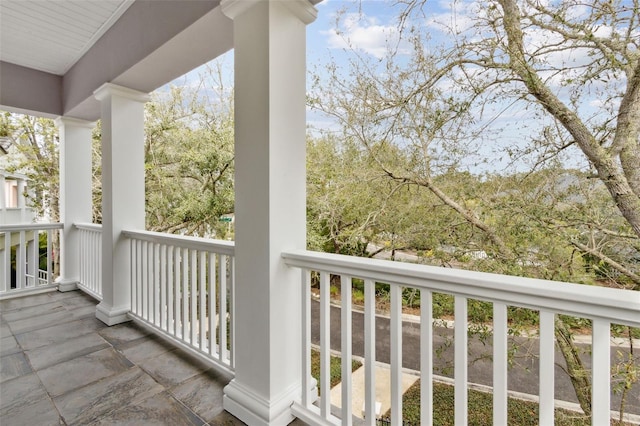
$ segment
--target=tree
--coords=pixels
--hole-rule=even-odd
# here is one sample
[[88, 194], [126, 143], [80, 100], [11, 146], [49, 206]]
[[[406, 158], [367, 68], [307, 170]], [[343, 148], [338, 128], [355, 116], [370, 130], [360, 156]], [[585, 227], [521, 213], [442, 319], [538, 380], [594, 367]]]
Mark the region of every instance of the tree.
[[180, 87], [172, 86], [168, 92], [155, 93], [146, 110], [146, 139], [145, 143], [147, 228], [157, 231], [172, 233], [183, 233], [191, 235], [224, 237], [228, 226], [219, 222], [220, 215], [232, 213], [234, 204], [233, 181], [234, 170], [232, 93], [226, 90], [223, 84], [221, 65], [217, 63], [202, 74], [197, 88]]
[[[640, 11], [637, 1], [568, 1], [545, 3], [529, 0], [500, 0], [474, 3], [473, 7], [478, 16], [466, 31], [455, 28], [448, 28], [449, 35], [455, 38], [454, 46], [442, 57], [428, 59], [437, 61], [435, 68], [411, 96], [415, 96], [455, 72], [465, 76], [455, 81], [467, 89], [473, 89], [474, 98], [484, 98], [485, 102], [496, 96], [527, 104], [551, 119], [552, 126], [543, 129], [542, 134], [548, 137], [537, 140], [546, 155], [553, 155], [572, 146], [577, 147], [598, 179], [603, 182], [614, 202], [636, 235], [640, 236], [640, 44], [638, 36]], [[424, 13], [425, 0], [408, 0], [402, 17], [405, 24], [410, 23], [412, 14]], [[600, 99], [597, 107], [586, 108], [594, 94]], [[474, 41], [471, 35], [481, 35]], [[573, 59], [566, 51], [578, 57]]]
[[[11, 140], [15, 150], [8, 154], [8, 163], [6, 167], [8, 172], [18, 172], [27, 176], [28, 180], [27, 202], [39, 218], [46, 218], [52, 222], [59, 222], [59, 175], [58, 132], [55, 123], [50, 119], [5, 112], [2, 120], [4, 131]], [[59, 274], [59, 238], [57, 233], [53, 233], [54, 277]]]
[[[637, 1], [547, 2], [506, 0], [453, 3], [455, 19], [439, 21], [431, 18], [426, 0], [401, 0], [397, 40], [391, 37], [386, 56], [371, 59], [354, 48], [347, 73], [334, 63], [326, 68], [327, 78], [317, 74], [311, 105], [338, 120], [343, 137], [356, 139], [373, 157], [378, 168], [395, 182], [407, 183], [428, 190], [452, 212], [451, 222], [462, 220], [467, 224], [468, 243], [488, 253], [488, 259], [472, 263], [477, 269], [569, 280], [584, 276], [583, 262], [607, 271], [609, 284], [639, 286], [637, 258], [640, 246], [640, 118], [639, 9]], [[579, 378], [582, 369], [570, 339], [562, 348], [584, 412], [590, 413], [590, 390]], [[510, 172], [512, 182], [484, 174], [489, 162], [509, 161], [518, 167]], [[503, 117], [515, 111], [528, 117], [517, 121], [526, 132], [514, 130]], [[396, 161], [388, 156], [393, 146], [410, 161]], [[559, 319], [557, 329], [559, 340], [568, 335], [564, 322]], [[577, 172], [566, 172], [566, 160], [584, 170]], [[561, 191], [563, 176], [573, 181]], [[467, 172], [475, 173], [475, 181], [464, 178]]]
[[362, 156], [358, 149], [347, 141], [341, 143], [331, 138], [309, 139], [307, 145], [307, 175], [308, 202], [307, 213], [309, 226], [308, 245], [312, 249], [336, 253], [362, 256], [366, 255], [367, 243], [372, 240], [376, 224], [381, 211], [381, 198], [371, 184], [375, 178], [363, 164], [366, 160]]
[[[221, 62], [217, 62], [208, 66], [199, 76], [196, 85], [186, 84], [179, 86], [174, 85], [153, 93], [151, 101], [145, 106], [145, 188], [146, 228], [152, 231], [221, 238], [228, 237], [228, 226], [218, 221], [221, 215], [233, 213], [234, 205], [233, 180], [233, 123], [232, 94], [223, 83]], [[94, 220], [101, 221], [100, 155], [100, 124], [99, 121], [93, 136], [94, 160], [93, 169], [94, 187]]]

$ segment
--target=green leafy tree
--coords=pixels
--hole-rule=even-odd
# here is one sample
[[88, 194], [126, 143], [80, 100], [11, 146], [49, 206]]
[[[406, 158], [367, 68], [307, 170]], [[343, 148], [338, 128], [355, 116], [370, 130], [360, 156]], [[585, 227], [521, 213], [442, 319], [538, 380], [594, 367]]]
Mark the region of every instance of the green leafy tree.
[[234, 213], [233, 175], [234, 171], [232, 93], [222, 85], [221, 67], [210, 67], [202, 76], [198, 88], [173, 87], [167, 92], [155, 93], [146, 110], [146, 139], [145, 143], [147, 228], [161, 232], [183, 233], [191, 235], [223, 237], [227, 231], [227, 225], [219, 222], [220, 215]]
[[[35, 210], [37, 217], [58, 223], [60, 219], [59, 210], [59, 144], [57, 127], [52, 119], [34, 117], [26, 115], [4, 112], [1, 127], [11, 141], [13, 148], [5, 157], [7, 171], [20, 173], [26, 175], [28, 179], [28, 189], [25, 194], [29, 207]], [[53, 233], [54, 271], [54, 276], [59, 275], [59, 241], [57, 233]]]
[[[640, 226], [640, 72], [638, 38], [640, 9], [636, 1], [550, 2], [503, 0], [453, 4], [458, 19], [430, 19], [431, 27], [423, 25], [431, 13], [425, 0], [406, 0], [395, 3], [400, 7], [397, 37], [382, 58], [369, 58], [355, 47], [347, 70], [334, 63], [314, 79], [316, 89], [310, 98], [311, 106], [333, 117], [339, 123], [343, 139], [353, 139], [369, 152], [378, 169], [394, 182], [407, 183], [431, 192], [449, 211], [450, 220], [440, 244], [448, 240], [455, 251], [462, 249], [487, 254], [465, 260], [467, 268], [582, 282], [597, 282], [624, 286], [637, 287]], [[566, 323], [560, 318], [556, 330], [582, 408], [590, 414], [590, 387]], [[508, 180], [476, 172], [504, 162], [514, 164]], [[581, 168], [581, 172], [564, 171], [567, 160]], [[512, 122], [521, 127], [514, 144]], [[338, 23], [348, 44], [348, 27]], [[506, 115], [516, 111], [522, 118], [508, 120]], [[430, 32], [438, 32], [442, 43], [434, 42]], [[519, 175], [512, 170], [527, 170]]]

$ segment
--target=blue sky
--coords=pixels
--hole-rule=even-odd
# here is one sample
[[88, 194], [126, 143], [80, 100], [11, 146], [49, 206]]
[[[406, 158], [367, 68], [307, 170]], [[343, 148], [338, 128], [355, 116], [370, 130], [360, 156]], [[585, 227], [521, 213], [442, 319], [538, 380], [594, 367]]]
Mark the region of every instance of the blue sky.
[[[402, 5], [396, 5], [391, 1], [364, 0], [360, 1], [327, 0], [317, 5], [318, 19], [307, 27], [307, 61], [310, 71], [320, 70], [330, 57], [342, 66], [353, 53], [346, 50], [349, 46], [359, 54], [373, 58], [382, 58], [386, 52], [389, 42], [396, 42], [398, 35], [398, 15]], [[510, 166], [508, 156], [493, 151], [522, 144], [538, 131], [543, 123], [533, 120], [533, 111], [523, 103], [514, 104], [496, 103], [485, 106], [484, 115], [480, 123], [486, 122], [501, 130], [497, 139], [490, 143], [478, 141], [478, 149], [482, 157], [491, 158], [484, 171], [499, 171]], [[484, 14], [479, 2], [472, 0], [429, 0], [424, 4], [423, 15], [413, 16], [418, 24], [428, 29], [432, 45], [451, 40], [450, 30], [454, 30], [475, 37], [479, 36], [472, 28], [472, 24], [478, 15]], [[574, 65], [586, 60], [586, 51], [573, 51], [569, 53], [558, 52], [549, 57], [551, 63], [560, 64], [570, 63]], [[586, 167], [582, 154], [573, 148], [563, 153], [565, 164], [574, 167]], [[548, 34], [529, 30], [526, 34], [526, 43], [539, 46], [549, 43]], [[559, 73], [548, 81], [553, 91], [568, 102], [569, 93], [559, 80], [563, 74]], [[308, 124], [327, 127], [332, 125], [317, 113], [308, 111]], [[586, 115], [591, 114], [590, 109], [597, 104], [598, 98], [593, 98], [582, 107]], [[521, 164], [514, 165], [518, 169], [527, 168], [523, 157]], [[341, 17], [338, 30], [336, 28], [336, 15]], [[402, 60], [402, 55], [398, 55], [395, 60]], [[401, 42], [398, 50], [403, 51]], [[478, 171], [478, 166], [470, 166]], [[545, 124], [552, 122], [547, 119]]]
[[[397, 41], [398, 33], [398, 14], [400, 6], [393, 6], [393, 1], [371, 0], [325, 0], [317, 5], [318, 13], [317, 19], [307, 27], [307, 64], [310, 71], [322, 74], [322, 69], [330, 60], [334, 60], [339, 66], [345, 65], [348, 59], [354, 53], [348, 49], [349, 45], [359, 54], [375, 59], [380, 58], [385, 54], [388, 43]], [[433, 44], [447, 39], [444, 27], [454, 28], [462, 32], [468, 31], [473, 18], [483, 10], [472, 10], [478, 3], [474, 0], [451, 1], [447, 0], [429, 0], [426, 4], [423, 16], [416, 18], [422, 21], [418, 23], [428, 28]], [[529, 138], [535, 131], [535, 126], [526, 127], [531, 121], [530, 112], [525, 105], [518, 106], [494, 104], [495, 113], [508, 108], [508, 112], [495, 119], [490, 110], [483, 119], [502, 125], [507, 129], [501, 133], [500, 139], [490, 146], [517, 144]], [[313, 126], [326, 128], [332, 126], [331, 122], [316, 112], [308, 111], [308, 123]], [[548, 41], [543, 33], [527, 32], [527, 43], [542, 45]], [[229, 71], [225, 86], [232, 87], [232, 79], [233, 57], [231, 52], [222, 60]], [[198, 69], [179, 80], [173, 84], [191, 84], [197, 80]], [[552, 59], [558, 63], [581, 61], [579, 51], [575, 57], [571, 58], [558, 56]], [[564, 90], [559, 82], [550, 81], [553, 89], [560, 93]], [[507, 164], [494, 161], [491, 166], [499, 169]], [[580, 162], [579, 153], [574, 152], [570, 154]], [[336, 29], [336, 16], [340, 16], [339, 28]], [[598, 99], [593, 98], [593, 105], [597, 105]], [[586, 102], [586, 108], [590, 108], [590, 103]]]
[[[323, 59], [329, 52], [335, 55], [340, 53], [341, 49], [347, 47], [342, 38], [336, 33], [336, 16], [344, 12], [343, 21], [347, 21], [341, 27], [346, 37], [363, 52], [374, 56], [384, 54], [385, 45], [387, 38], [394, 35], [397, 30], [397, 7], [393, 8], [390, 2], [366, 0], [359, 3], [355, 1], [326, 0], [317, 5], [318, 13], [318, 18], [307, 27], [307, 46], [308, 62], [312, 64]], [[349, 19], [347, 15], [353, 15], [361, 11], [364, 18], [363, 20]]]

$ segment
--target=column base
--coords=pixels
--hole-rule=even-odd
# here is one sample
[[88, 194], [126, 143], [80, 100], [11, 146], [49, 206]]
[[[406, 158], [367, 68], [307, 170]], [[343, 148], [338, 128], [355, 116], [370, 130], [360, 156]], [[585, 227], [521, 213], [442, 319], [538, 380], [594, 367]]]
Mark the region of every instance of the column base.
[[125, 322], [131, 321], [131, 318], [129, 318], [128, 314], [131, 310], [128, 308], [115, 308], [104, 304], [104, 302], [102, 302], [96, 306], [96, 318], [104, 323], [109, 326], [119, 324]]
[[300, 400], [300, 384], [292, 386], [270, 401], [252, 391], [233, 379], [224, 389], [223, 405], [224, 409], [242, 421], [247, 424], [259, 426], [287, 425], [295, 419], [291, 409], [292, 402]]
[[58, 286], [58, 291], [62, 292], [66, 292], [73, 291], [78, 289], [78, 285], [77, 287], [78, 282], [76, 280], [68, 279], [61, 279], [59, 278], [56, 282]]

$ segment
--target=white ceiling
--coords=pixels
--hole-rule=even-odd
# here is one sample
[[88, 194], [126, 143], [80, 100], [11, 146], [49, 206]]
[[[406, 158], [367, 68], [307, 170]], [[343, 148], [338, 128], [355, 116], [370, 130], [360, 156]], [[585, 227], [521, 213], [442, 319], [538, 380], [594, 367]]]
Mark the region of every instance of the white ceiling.
[[133, 4], [132, 0], [0, 0], [0, 60], [57, 75], [64, 75], [117, 20]]

